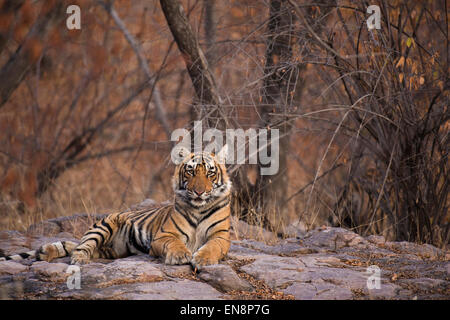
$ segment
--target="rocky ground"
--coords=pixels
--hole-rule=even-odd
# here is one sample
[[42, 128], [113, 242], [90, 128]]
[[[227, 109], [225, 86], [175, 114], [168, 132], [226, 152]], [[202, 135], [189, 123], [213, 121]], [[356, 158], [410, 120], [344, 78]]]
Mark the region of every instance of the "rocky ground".
[[[78, 269], [69, 266], [69, 258], [63, 258], [51, 263], [31, 260], [0, 262], [0, 299], [232, 299], [450, 299], [450, 253], [429, 245], [421, 245], [405, 242], [389, 242], [380, 236], [361, 237], [353, 232], [339, 228], [322, 228], [307, 232], [291, 229], [292, 237], [279, 241], [271, 234], [239, 221], [233, 221], [233, 240], [227, 259], [220, 264], [208, 266], [196, 272], [188, 265], [166, 266], [158, 259], [143, 255], [114, 260], [97, 260]], [[25, 233], [14, 231], [0, 231], [0, 250], [4, 255], [25, 252], [39, 247], [43, 243], [61, 240], [77, 240], [95, 218], [85, 215], [53, 219], [33, 226]], [[379, 288], [375, 279], [378, 269], [380, 276]]]

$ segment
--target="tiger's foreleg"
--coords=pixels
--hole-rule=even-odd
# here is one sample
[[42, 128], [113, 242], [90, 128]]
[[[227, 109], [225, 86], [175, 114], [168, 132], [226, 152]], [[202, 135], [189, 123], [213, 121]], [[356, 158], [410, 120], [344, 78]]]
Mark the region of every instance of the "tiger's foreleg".
[[230, 227], [229, 219], [228, 219], [217, 225], [214, 229], [207, 232], [207, 239], [206, 243], [195, 252], [191, 261], [192, 266], [195, 268], [199, 268], [206, 265], [216, 264], [222, 259], [226, 256], [230, 247], [230, 242], [229, 225]]
[[192, 253], [181, 240], [174, 235], [170, 234], [162, 233], [152, 242], [151, 247], [150, 253], [151, 255], [163, 257], [165, 260], [165, 264], [173, 265], [189, 263], [192, 257]]
[[79, 245], [72, 252], [71, 264], [83, 264], [88, 263], [91, 259], [100, 258], [114, 258], [114, 253], [112, 249], [107, 247], [108, 244], [118, 228], [118, 220], [116, 214], [112, 214], [95, 223], [83, 236]]
[[59, 242], [50, 243], [42, 245], [38, 250], [37, 248], [35, 255], [37, 260], [49, 262], [57, 258], [65, 257], [70, 255], [78, 244], [74, 242], [70, 241], [57, 241]]

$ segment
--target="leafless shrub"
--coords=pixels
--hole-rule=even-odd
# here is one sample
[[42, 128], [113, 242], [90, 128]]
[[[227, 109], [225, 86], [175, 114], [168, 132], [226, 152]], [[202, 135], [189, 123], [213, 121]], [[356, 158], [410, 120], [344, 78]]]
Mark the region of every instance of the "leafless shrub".
[[[392, 239], [446, 244], [449, 240], [448, 193], [448, 84], [448, 41], [447, 1], [441, 0], [428, 4], [403, 0], [381, 1], [272, 0], [264, 1], [181, 1], [186, 13], [183, 30], [192, 29], [184, 45], [174, 37], [160, 3], [173, 1], [148, 0], [143, 2], [82, 0], [70, 1], [83, 6], [83, 31], [67, 31], [54, 16], [67, 2], [5, 1], [0, 4], [0, 128], [0, 207], [11, 222], [26, 220], [25, 224], [79, 210], [91, 212], [125, 208], [147, 196], [165, 200], [170, 196], [169, 132], [175, 128], [189, 127], [192, 121], [204, 119], [208, 126], [234, 128], [277, 128], [281, 130], [280, 172], [272, 177], [260, 177], [257, 165], [230, 166], [235, 188], [234, 213], [252, 224], [260, 225], [282, 234], [287, 224], [299, 219], [312, 227], [329, 222], [352, 228], [363, 234], [380, 233]], [[382, 29], [368, 31], [366, 8], [375, 3], [381, 8]], [[14, 81], [8, 82], [8, 74], [14, 75]]]
[[[348, 6], [336, 9], [337, 28], [330, 31], [328, 40], [322, 39], [309, 32], [319, 52], [327, 52], [321, 55], [323, 63], [319, 74], [326, 85], [327, 102], [324, 108], [317, 108], [311, 118], [318, 125], [333, 132], [323, 160], [332, 145], [337, 145], [341, 152], [336, 160], [344, 162], [346, 170], [335, 176], [333, 182], [337, 189], [331, 221], [336, 224], [354, 228], [362, 234], [381, 233], [393, 239], [434, 243], [442, 245], [449, 242], [448, 197], [449, 179], [448, 154], [449, 150], [448, 123], [450, 114], [448, 108], [448, 34], [448, 22], [445, 17], [436, 17], [441, 12], [446, 12], [445, 1], [435, 3], [430, 7], [424, 3], [411, 3], [406, 1], [378, 2], [382, 12], [382, 29], [369, 31], [366, 25], [365, 3], [348, 1]], [[298, 14], [302, 15], [300, 8], [290, 1]], [[332, 117], [319, 115], [332, 112]], [[324, 169], [319, 166], [317, 173]]]

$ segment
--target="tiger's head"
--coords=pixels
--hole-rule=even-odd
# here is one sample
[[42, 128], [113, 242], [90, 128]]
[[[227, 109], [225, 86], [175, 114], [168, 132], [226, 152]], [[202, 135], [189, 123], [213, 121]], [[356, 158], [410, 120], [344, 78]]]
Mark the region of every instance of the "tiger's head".
[[175, 196], [179, 199], [195, 208], [200, 208], [216, 202], [230, 194], [231, 186], [231, 182], [227, 174], [223, 159], [223, 155], [226, 151], [226, 147], [216, 155], [205, 152], [191, 153], [187, 150], [182, 150], [184, 160], [177, 166], [173, 178], [173, 185]]

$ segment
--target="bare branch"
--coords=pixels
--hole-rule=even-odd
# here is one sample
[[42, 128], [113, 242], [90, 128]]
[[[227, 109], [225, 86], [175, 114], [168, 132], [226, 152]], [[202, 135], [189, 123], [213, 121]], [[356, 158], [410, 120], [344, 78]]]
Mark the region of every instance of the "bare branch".
[[100, 0], [100, 3], [110, 15], [114, 21], [117, 26], [121, 31], [124, 35], [127, 41], [134, 51], [138, 60], [139, 64], [150, 84], [153, 88], [153, 103], [155, 104], [156, 112], [156, 117], [163, 127], [164, 130], [167, 137], [170, 137], [171, 133], [170, 127], [168, 123], [166, 113], [164, 108], [159, 90], [156, 85], [155, 80], [151, 73], [149, 68], [148, 63], [144, 55], [140, 46], [135, 39], [128, 30], [111, 3], [106, 3]]

